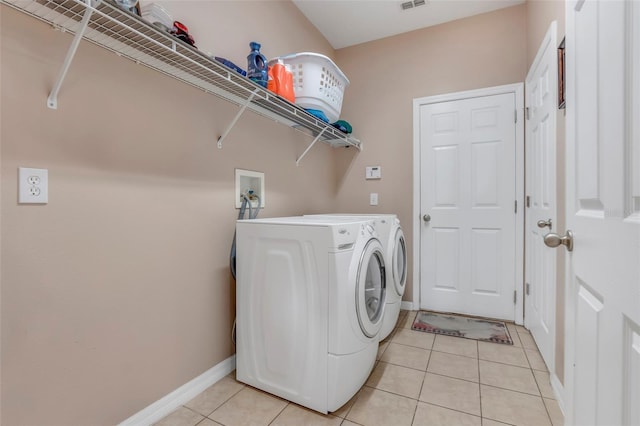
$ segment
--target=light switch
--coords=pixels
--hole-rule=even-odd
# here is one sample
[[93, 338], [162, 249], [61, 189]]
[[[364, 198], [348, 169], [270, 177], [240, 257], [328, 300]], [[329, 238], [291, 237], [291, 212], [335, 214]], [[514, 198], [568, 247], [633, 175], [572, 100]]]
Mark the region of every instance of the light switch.
[[377, 206], [378, 204], [378, 193], [370, 193], [370, 205], [373, 206]]
[[381, 167], [379, 166], [367, 166], [366, 169], [366, 174], [365, 178], [368, 179], [381, 179]]

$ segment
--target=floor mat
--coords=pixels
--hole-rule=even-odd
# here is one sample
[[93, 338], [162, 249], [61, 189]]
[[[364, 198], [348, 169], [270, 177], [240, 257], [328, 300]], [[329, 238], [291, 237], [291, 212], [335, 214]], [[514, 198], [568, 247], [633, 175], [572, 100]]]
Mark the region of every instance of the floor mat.
[[412, 326], [413, 330], [477, 340], [504, 344], [513, 345], [508, 329], [505, 323], [501, 321], [490, 320], [450, 314], [443, 314], [431, 312], [422, 312], [418, 312]]

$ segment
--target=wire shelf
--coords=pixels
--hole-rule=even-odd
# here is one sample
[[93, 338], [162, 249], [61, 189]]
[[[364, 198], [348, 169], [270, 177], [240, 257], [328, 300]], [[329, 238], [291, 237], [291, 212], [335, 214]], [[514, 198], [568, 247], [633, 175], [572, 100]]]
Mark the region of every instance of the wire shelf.
[[92, 12], [87, 28], [83, 35], [84, 39], [126, 58], [238, 105], [247, 107], [256, 113], [295, 129], [335, 147], [343, 146], [361, 148], [360, 141], [319, 120], [301, 108], [274, 94], [180, 40], [148, 23], [137, 16], [119, 7], [111, 0], [91, 1], [91, 5], [79, 0], [0, 0], [0, 2], [50, 24], [59, 30], [74, 34], [81, 29], [81, 22], [87, 9]]

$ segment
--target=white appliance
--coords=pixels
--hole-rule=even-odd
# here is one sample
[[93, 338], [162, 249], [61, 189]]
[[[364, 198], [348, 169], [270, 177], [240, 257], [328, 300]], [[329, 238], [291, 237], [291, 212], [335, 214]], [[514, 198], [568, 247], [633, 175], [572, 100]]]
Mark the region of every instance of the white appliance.
[[290, 217], [237, 221], [236, 294], [236, 378], [240, 381], [322, 413], [335, 411], [347, 402], [364, 384], [375, 363], [385, 305], [386, 289], [384, 252], [373, 220], [357, 218], [325, 218]]
[[370, 219], [375, 220], [376, 228], [379, 233], [385, 255], [386, 273], [387, 280], [386, 284], [387, 294], [383, 322], [379, 335], [381, 341], [388, 337], [395, 327], [398, 319], [407, 278], [407, 255], [405, 239], [399, 220], [395, 214], [318, 214], [314, 215], [308, 215], [304, 217], [336, 217]]

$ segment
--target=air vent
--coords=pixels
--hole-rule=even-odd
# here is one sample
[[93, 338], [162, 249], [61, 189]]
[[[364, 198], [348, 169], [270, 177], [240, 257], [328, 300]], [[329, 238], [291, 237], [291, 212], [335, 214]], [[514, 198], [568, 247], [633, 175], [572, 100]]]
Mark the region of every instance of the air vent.
[[410, 9], [414, 7], [412, 1], [409, 1], [401, 3], [401, 7], [403, 11], [404, 10]]
[[404, 10], [412, 9], [412, 8], [426, 5], [426, 0], [414, 0], [412, 1], [408, 1], [401, 3], [401, 9]]

